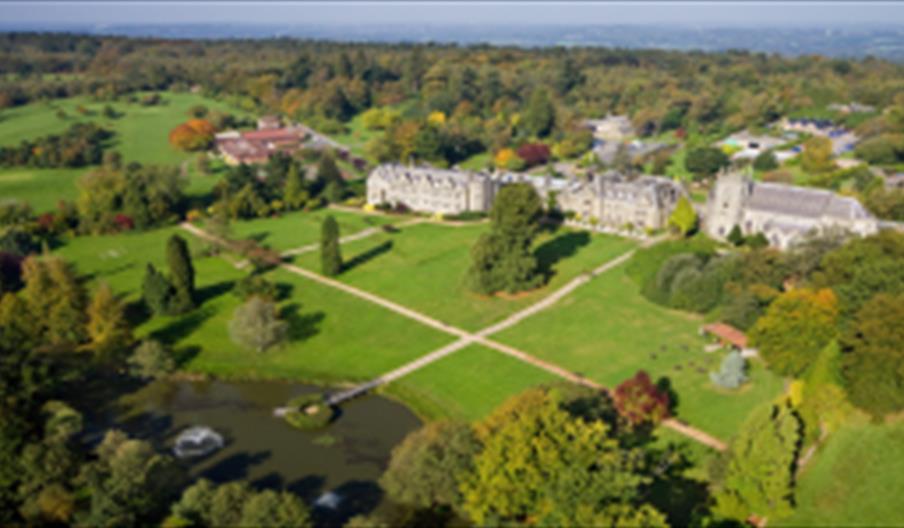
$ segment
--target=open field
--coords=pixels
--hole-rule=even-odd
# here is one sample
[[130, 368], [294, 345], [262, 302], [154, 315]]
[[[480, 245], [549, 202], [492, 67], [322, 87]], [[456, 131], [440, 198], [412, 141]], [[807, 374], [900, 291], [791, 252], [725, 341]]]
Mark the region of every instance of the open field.
[[797, 508], [792, 517], [769, 523], [776, 526], [897, 526], [904, 524], [904, 509], [901, 502], [904, 486], [901, 476], [904, 471], [904, 423], [850, 425], [832, 434], [825, 445], [799, 478], [796, 496]]
[[632, 376], [640, 369], [646, 370], [654, 380], [666, 378], [677, 395], [676, 416], [692, 425], [723, 439], [730, 437], [753, 407], [778, 395], [782, 388], [782, 381], [756, 362], [751, 365], [751, 382], [736, 393], [720, 390], [710, 385], [708, 372], [717, 369], [721, 359], [718, 353], [703, 353], [703, 340], [698, 336], [699, 318], [680, 312], [668, 310], [651, 303], [641, 296], [634, 282], [626, 275], [624, 267], [619, 267], [598, 277], [549, 309], [493, 337], [502, 343], [507, 343], [611, 387]]
[[337, 220], [340, 228], [340, 236], [347, 236], [371, 227], [385, 225], [398, 222], [400, 217], [360, 214], [330, 209], [321, 209], [315, 211], [290, 213], [277, 217], [231, 222], [230, 227], [233, 236], [238, 239], [254, 238], [263, 244], [280, 251], [284, 251], [319, 242], [322, 223], [325, 217], [331, 215]]
[[[616, 237], [562, 229], [553, 234], [544, 233], [537, 241], [536, 250], [539, 262], [553, 274], [546, 286], [512, 299], [481, 297], [467, 290], [465, 281], [470, 259], [470, 248], [488, 225], [479, 224], [456, 227], [431, 224], [421, 224], [402, 229], [399, 233], [377, 235], [342, 246], [343, 255], [348, 267], [339, 280], [425, 313], [445, 322], [470, 330], [477, 330], [496, 322], [516, 311], [538, 301], [582, 272], [588, 271], [634, 247], [636, 242]], [[319, 254], [311, 253], [296, 257], [296, 264], [319, 272]]]
[[34, 211], [42, 212], [54, 209], [59, 200], [75, 200], [78, 194], [77, 183], [78, 179], [87, 169], [42, 169], [27, 167], [0, 168], [0, 202], [10, 199], [28, 202]]
[[[0, 114], [0, 145], [14, 145], [25, 139], [33, 139], [44, 135], [60, 133], [77, 122], [94, 122], [115, 132], [111, 148], [120, 152], [125, 161], [137, 161], [143, 163], [172, 164], [180, 162], [190, 155], [174, 149], [168, 142], [168, 135], [171, 129], [190, 118], [187, 111], [194, 105], [205, 105], [208, 109], [240, 114], [244, 113], [228, 104], [196, 94], [186, 93], [161, 92], [162, 104], [149, 106], [122, 101], [106, 102], [92, 100], [86, 96], [36, 103], [4, 110]], [[103, 109], [108, 104], [121, 115], [112, 119], [103, 116]], [[57, 116], [58, 109], [67, 114], [63, 119]], [[77, 110], [80, 106], [88, 112], [83, 114]]]
[[405, 401], [422, 417], [427, 419], [448, 418], [472, 420], [483, 418], [508, 398], [532, 386], [560, 381], [556, 377], [542, 370], [490, 349], [476, 345], [472, 345], [385, 387], [384, 391]]
[[[228, 323], [241, 301], [230, 292], [233, 282], [245, 275], [222, 257], [195, 257], [197, 288], [203, 304], [192, 313], [177, 317], [156, 317], [142, 323], [136, 332], [139, 337], [151, 335], [174, 347], [186, 361], [183, 367], [187, 371], [230, 377], [291, 379], [322, 382], [358, 381], [375, 376], [450, 342], [451, 337], [363, 301], [280, 270], [270, 272], [267, 278], [282, 285], [291, 294], [279, 305], [290, 323], [292, 339], [283, 347], [260, 354], [240, 349], [228, 336]], [[177, 232], [189, 241], [195, 255], [206, 244], [175, 228], [168, 228], [144, 233], [78, 238], [56, 250], [57, 254], [77, 264], [77, 270], [92, 282], [105, 281], [117, 292], [131, 301], [138, 300], [146, 264], [150, 262], [165, 270], [165, 243], [171, 234]]]

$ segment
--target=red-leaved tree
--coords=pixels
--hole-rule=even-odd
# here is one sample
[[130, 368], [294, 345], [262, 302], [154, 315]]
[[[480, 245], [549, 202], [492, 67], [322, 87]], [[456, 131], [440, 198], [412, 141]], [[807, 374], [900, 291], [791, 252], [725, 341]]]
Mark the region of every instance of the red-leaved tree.
[[540, 143], [527, 143], [517, 149], [517, 156], [523, 159], [527, 167], [530, 167], [546, 163], [550, 157], [550, 150], [547, 145]]
[[668, 417], [670, 404], [669, 395], [654, 384], [646, 372], [641, 369], [632, 377], [619, 384], [613, 394], [614, 403], [619, 414], [634, 426], [646, 423], [656, 424]]

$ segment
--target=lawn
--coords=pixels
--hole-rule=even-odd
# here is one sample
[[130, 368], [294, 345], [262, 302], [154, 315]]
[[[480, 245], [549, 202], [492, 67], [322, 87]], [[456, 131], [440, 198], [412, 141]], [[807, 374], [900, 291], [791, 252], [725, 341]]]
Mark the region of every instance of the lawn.
[[904, 526], [904, 508], [900, 499], [904, 493], [904, 481], [901, 477], [904, 472], [904, 423], [899, 423], [852, 425], [841, 429], [830, 436], [827, 443], [804, 470], [798, 481], [796, 498], [797, 510], [790, 518], [769, 522], [776, 526]]
[[[470, 261], [470, 249], [480, 234], [487, 229], [487, 224], [477, 224], [458, 227], [430, 224], [421, 224], [403, 228], [397, 233], [384, 233], [343, 245], [342, 250], [347, 268], [340, 276], [340, 280], [432, 316], [442, 321], [473, 331], [487, 326], [539, 300], [581, 273], [592, 269], [634, 247], [634, 241], [616, 237], [562, 229], [553, 234], [545, 233], [536, 242], [536, 253], [542, 267], [549, 270], [551, 277], [546, 286], [514, 298], [484, 297], [470, 292], [466, 285], [466, 276]], [[320, 271], [319, 254], [315, 252], [298, 256], [295, 261], [305, 268]]]
[[619, 267], [599, 276], [550, 308], [499, 334], [493, 338], [560, 365], [610, 387], [614, 386], [644, 368], [654, 380], [666, 378], [677, 397], [676, 413], [679, 418], [720, 438], [729, 439], [753, 407], [782, 393], [782, 381], [756, 362], [751, 365], [751, 382], [736, 393], [720, 390], [711, 385], [708, 372], [717, 369], [722, 357], [719, 353], [703, 353], [703, 339], [697, 334], [701, 321], [698, 317], [663, 308], [648, 301], [639, 294], [637, 286], [625, 273], [625, 267]]
[[370, 159], [366, 151], [366, 147], [369, 142], [375, 138], [381, 136], [384, 132], [377, 130], [369, 130], [364, 126], [362, 117], [364, 113], [360, 113], [345, 124], [348, 131], [344, 134], [328, 135], [331, 139], [347, 147], [353, 155], [365, 159]]
[[274, 249], [284, 251], [319, 242], [322, 223], [325, 217], [332, 215], [338, 222], [340, 229], [340, 236], [347, 236], [371, 227], [397, 222], [400, 217], [361, 214], [331, 209], [322, 209], [314, 211], [290, 213], [277, 217], [234, 222], [229, 225], [233, 236], [238, 239], [253, 238]]
[[557, 382], [558, 378], [538, 368], [493, 350], [477, 345], [471, 345], [387, 386], [385, 391], [408, 402], [421, 417], [426, 419], [451, 418], [471, 421], [483, 418], [508, 398], [533, 386]]
[[[137, 161], [142, 163], [177, 164], [189, 155], [173, 148], [168, 141], [168, 135], [171, 129], [190, 118], [187, 111], [193, 106], [201, 104], [209, 109], [239, 114], [245, 113], [228, 104], [196, 94], [188, 93], [163, 92], [161, 105], [149, 106], [121, 101], [110, 102], [96, 101], [84, 96], [31, 104], [3, 110], [0, 114], [0, 146], [17, 145], [22, 139], [33, 139], [44, 135], [60, 133], [77, 122], [94, 122], [115, 132], [111, 148], [120, 152], [125, 161]], [[102, 112], [107, 103], [121, 116], [111, 119], [103, 116]], [[56, 115], [60, 109], [68, 116], [62, 119]], [[88, 113], [82, 114], [76, 109], [82, 106]]]
[[10, 199], [20, 200], [29, 203], [35, 212], [42, 212], [54, 209], [59, 200], [73, 200], [77, 198], [78, 192], [76, 184], [78, 179], [87, 169], [40, 169], [28, 167], [13, 167], [0, 169], [0, 202]]
[[[151, 335], [174, 347], [186, 361], [182, 368], [192, 372], [206, 373], [224, 377], [289, 379], [322, 382], [359, 381], [378, 375], [450, 342], [452, 337], [361, 300], [281, 270], [270, 271], [268, 277], [290, 292], [280, 306], [290, 324], [292, 337], [286, 346], [261, 354], [243, 350], [231, 341], [228, 334], [228, 324], [240, 301], [230, 291], [234, 282], [245, 274], [220, 257], [203, 257], [198, 254], [205, 244], [182, 232], [191, 245], [201, 306], [193, 312], [181, 317], [156, 317], [141, 322], [136, 332], [139, 337]], [[77, 270], [91, 282], [105, 281], [118, 293], [133, 301], [138, 299], [146, 263], [151, 262], [164, 269], [166, 241], [178, 228], [169, 228], [149, 232], [96, 237], [79, 237], [54, 252], [77, 265]]]

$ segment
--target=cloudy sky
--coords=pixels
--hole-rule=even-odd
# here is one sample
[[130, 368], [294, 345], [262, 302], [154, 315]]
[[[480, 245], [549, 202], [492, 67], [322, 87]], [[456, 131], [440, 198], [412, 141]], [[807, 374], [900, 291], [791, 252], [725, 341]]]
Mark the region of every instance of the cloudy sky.
[[152, 24], [169, 23], [300, 24], [482, 24], [664, 24], [688, 26], [827, 26], [904, 25], [904, 2], [772, 1], [749, 2], [732, 0], [697, 2], [675, 1], [568, 2], [534, 1], [431, 1], [427, 2], [407, 1], [384, 2], [380, 1], [234, 1], [224, 2], [215, 0], [187, 2], [172, 0], [150, 1], [31, 1], [0, 1], [0, 21], [4, 24]]

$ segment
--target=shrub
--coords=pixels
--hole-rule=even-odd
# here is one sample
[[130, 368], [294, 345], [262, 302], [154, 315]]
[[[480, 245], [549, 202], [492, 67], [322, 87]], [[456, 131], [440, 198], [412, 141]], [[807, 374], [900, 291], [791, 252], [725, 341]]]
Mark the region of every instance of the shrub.
[[237, 281], [232, 291], [234, 295], [245, 301], [253, 296], [257, 296], [270, 301], [275, 301], [279, 299], [279, 287], [274, 283], [257, 274], [251, 274]]
[[288, 402], [287, 406], [291, 409], [285, 413], [284, 417], [287, 423], [296, 428], [304, 430], [309, 430], [322, 428], [329, 424], [335, 416], [335, 409], [327, 404], [324, 399], [323, 395], [317, 393], [302, 395], [292, 399]]
[[669, 395], [654, 384], [645, 371], [640, 370], [631, 378], [618, 385], [613, 394], [614, 404], [620, 415], [634, 426], [646, 423], [656, 424], [669, 416], [670, 400]]
[[710, 372], [710, 378], [713, 383], [721, 387], [728, 389], [736, 389], [746, 382], [748, 378], [746, 372], [746, 361], [738, 351], [731, 351], [722, 361], [719, 372]]
[[155, 378], [163, 376], [172, 372], [175, 368], [175, 362], [171, 354], [158, 342], [154, 340], [146, 340], [136, 347], [132, 354], [128, 359], [129, 371], [132, 375], [141, 378]]
[[280, 320], [274, 303], [256, 296], [251, 298], [235, 310], [233, 317], [229, 324], [229, 331], [231, 339], [241, 346], [252, 349], [258, 352], [262, 352], [280, 343], [287, 337], [288, 325], [285, 321]]

